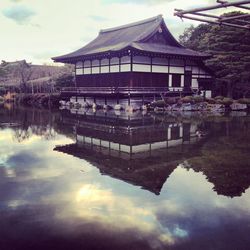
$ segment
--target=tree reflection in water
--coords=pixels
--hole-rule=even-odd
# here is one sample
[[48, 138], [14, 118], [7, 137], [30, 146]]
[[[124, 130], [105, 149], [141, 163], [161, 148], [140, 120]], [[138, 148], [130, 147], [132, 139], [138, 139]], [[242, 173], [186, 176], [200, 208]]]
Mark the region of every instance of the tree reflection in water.
[[[102, 173], [141, 187], [159, 195], [164, 184], [176, 167], [180, 164], [187, 169], [193, 169], [204, 174], [209, 182], [213, 183], [215, 192], [230, 197], [240, 196], [250, 185], [250, 163], [249, 159], [250, 145], [250, 118], [246, 113], [242, 116], [222, 115], [216, 116], [209, 114], [194, 113], [186, 114], [171, 113], [167, 115], [151, 114], [143, 115], [139, 113], [128, 116], [123, 112], [119, 117], [113, 112], [105, 113], [101, 111], [94, 113], [90, 111], [81, 114], [76, 111], [60, 111], [52, 112], [44, 110], [19, 108], [20, 109], [0, 109], [1, 124], [17, 124], [11, 128], [14, 130], [14, 139], [20, 143], [31, 138], [34, 134], [47, 140], [54, 139], [58, 133], [75, 139], [76, 143], [58, 146], [54, 149], [92, 162]], [[202, 131], [204, 135], [202, 138], [197, 138], [196, 131]]]

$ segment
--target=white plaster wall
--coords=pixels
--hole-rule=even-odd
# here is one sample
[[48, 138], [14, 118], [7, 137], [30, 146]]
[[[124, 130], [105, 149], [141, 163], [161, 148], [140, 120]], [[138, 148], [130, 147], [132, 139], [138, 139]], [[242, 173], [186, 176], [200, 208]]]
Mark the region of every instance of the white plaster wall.
[[206, 90], [205, 93], [205, 97], [207, 98], [211, 98], [212, 96], [212, 91], [210, 90]]
[[171, 66], [170, 69], [170, 73], [184, 74], [184, 67], [175, 67]]
[[100, 67], [92, 67], [92, 74], [98, 74], [100, 71]]
[[133, 71], [142, 72], [151, 72], [151, 66], [149, 65], [137, 64], [133, 64]]
[[84, 74], [91, 74], [91, 68], [84, 68]]
[[109, 66], [101, 66], [101, 73], [109, 73]]
[[168, 73], [168, 66], [154, 65], [152, 67], [152, 72], [159, 73]]
[[81, 68], [77, 68], [76, 71], [76, 75], [82, 75], [83, 73], [83, 69]]
[[119, 65], [111, 65], [110, 68], [110, 72], [119, 72]]
[[121, 72], [129, 72], [130, 70], [130, 65], [132, 64], [124, 64], [122, 65], [121, 66]]
[[172, 87], [172, 76], [173, 75], [169, 74], [169, 87]]
[[184, 87], [184, 75], [181, 75], [181, 87]]
[[198, 88], [198, 80], [196, 79], [192, 79], [192, 88]]

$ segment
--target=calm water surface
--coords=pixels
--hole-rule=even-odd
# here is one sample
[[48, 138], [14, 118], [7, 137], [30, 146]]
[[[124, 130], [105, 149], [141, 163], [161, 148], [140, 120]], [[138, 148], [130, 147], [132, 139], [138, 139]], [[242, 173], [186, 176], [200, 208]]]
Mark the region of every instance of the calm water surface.
[[70, 111], [66, 110], [53, 112], [30, 109], [14, 109], [0, 108], [0, 250], [33, 249], [73, 250], [84, 249], [132, 250], [165, 249], [250, 249], [250, 116], [245, 113], [233, 113], [225, 115], [214, 115], [195, 113], [162, 115], [135, 113], [129, 116], [123, 113], [107, 112], [98, 111], [96, 114], [89, 110]]

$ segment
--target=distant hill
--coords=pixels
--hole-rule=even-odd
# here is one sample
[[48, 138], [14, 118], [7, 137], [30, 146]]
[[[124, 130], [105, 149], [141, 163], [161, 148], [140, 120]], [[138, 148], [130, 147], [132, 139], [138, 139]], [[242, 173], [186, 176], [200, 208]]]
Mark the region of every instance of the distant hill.
[[63, 75], [71, 74], [73, 70], [71, 66], [62, 66], [40, 65], [34, 65], [25, 61], [27, 60], [20, 60], [22, 61], [8, 62], [3, 61], [0, 65], [0, 86], [4, 87], [13, 86], [18, 87], [25, 84], [27, 85], [38, 85], [49, 84], [54, 83], [57, 78]]

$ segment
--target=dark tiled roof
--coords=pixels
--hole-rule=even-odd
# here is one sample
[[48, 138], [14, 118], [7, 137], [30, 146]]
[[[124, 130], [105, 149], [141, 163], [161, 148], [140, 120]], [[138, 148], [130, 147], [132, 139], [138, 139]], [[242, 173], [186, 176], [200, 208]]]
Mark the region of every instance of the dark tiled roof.
[[171, 55], [189, 56], [198, 57], [209, 57], [209, 55], [207, 54], [195, 51], [182, 47], [176, 47], [162, 44], [150, 43], [132, 43], [132, 47], [138, 50], [156, 53], [161, 53]]
[[[51, 58], [57, 62], [64, 62], [81, 57], [88, 56], [95, 54], [120, 51], [130, 47], [135, 49], [144, 51], [164, 54], [199, 57], [207, 57], [208, 55], [190, 50], [183, 47], [178, 43], [169, 31], [161, 15], [155, 17], [138, 22], [114, 28], [111, 29], [101, 30], [97, 38], [85, 46], [80, 49], [68, 54], [62, 56]], [[166, 41], [166, 45], [162, 44], [149, 42], [147, 44], [146, 40], [154, 35], [159, 29], [159, 27], [163, 27], [164, 31], [163, 30]]]

